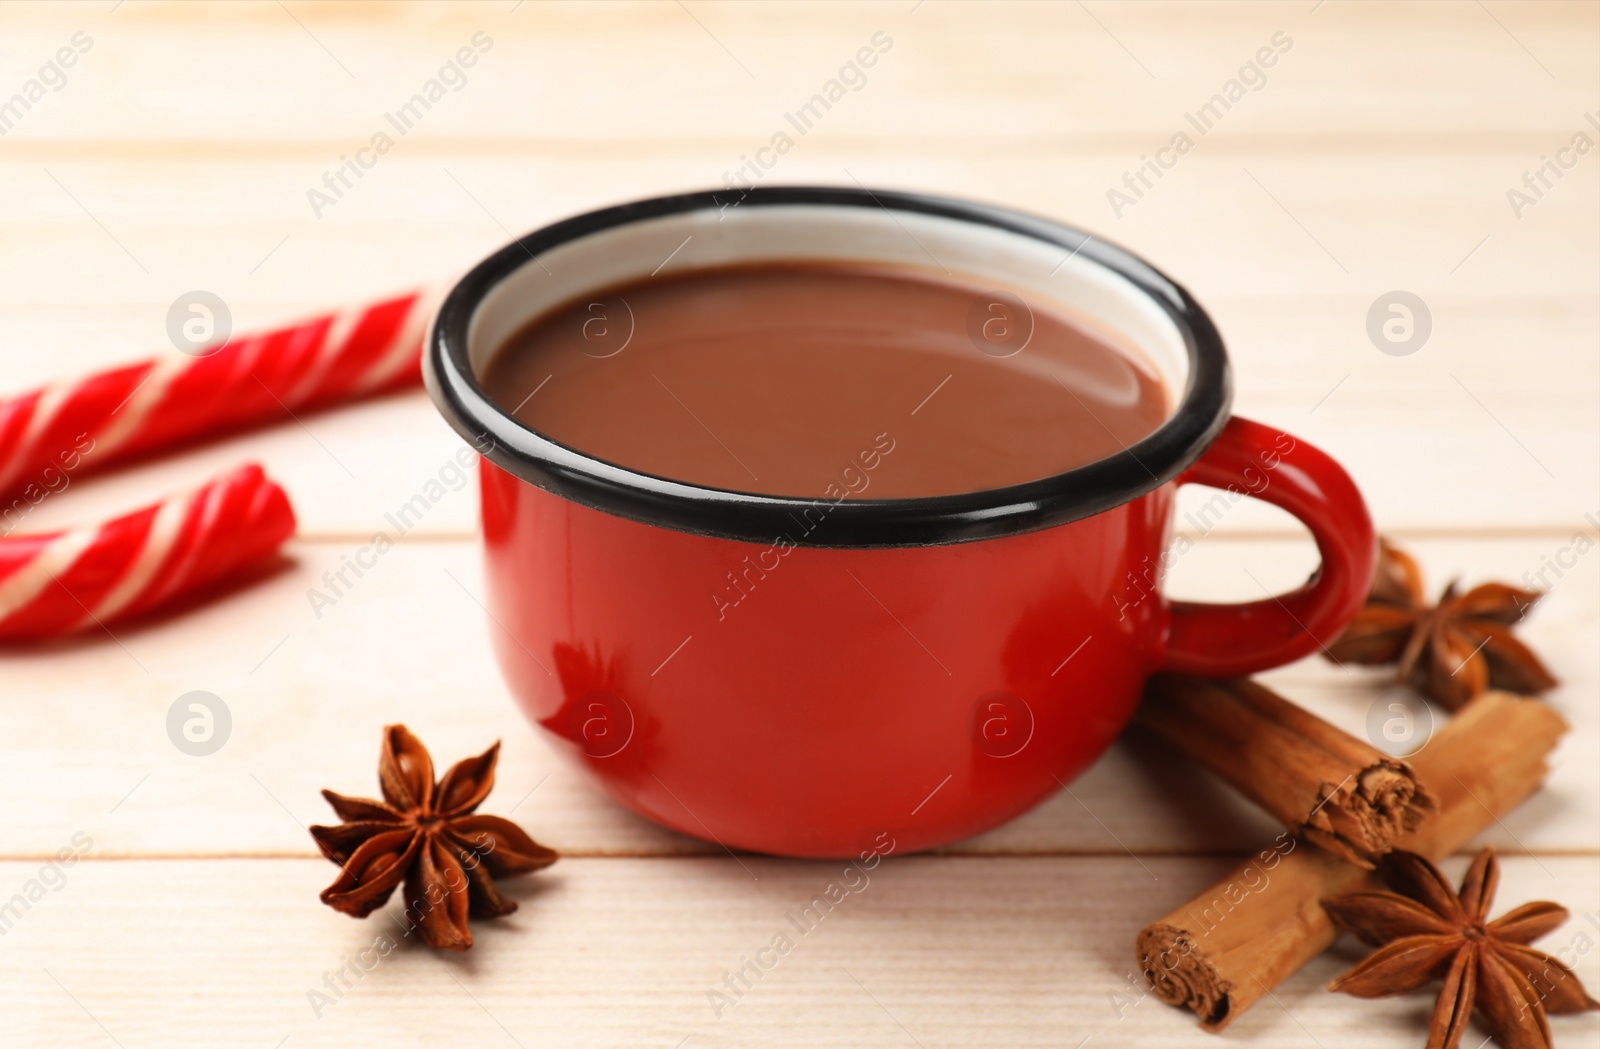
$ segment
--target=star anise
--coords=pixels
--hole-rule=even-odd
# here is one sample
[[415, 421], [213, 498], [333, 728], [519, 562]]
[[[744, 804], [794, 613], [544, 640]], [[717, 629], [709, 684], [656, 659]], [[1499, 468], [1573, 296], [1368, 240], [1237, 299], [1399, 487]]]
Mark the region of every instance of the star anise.
[[473, 945], [467, 916], [496, 917], [516, 911], [517, 904], [498, 893], [492, 879], [542, 869], [556, 861], [558, 854], [539, 845], [518, 826], [502, 817], [472, 814], [492, 790], [499, 742], [477, 757], [459, 761], [436, 783], [428, 749], [401, 724], [385, 727], [378, 773], [384, 801], [346, 797], [326, 789], [322, 793], [344, 823], [337, 826], [311, 826], [310, 832], [325, 855], [343, 868], [336, 881], [319, 895], [324, 904], [361, 919], [385, 904], [403, 879], [407, 921], [431, 947], [462, 951]]
[[1534, 653], [1513, 635], [1510, 627], [1522, 619], [1542, 595], [1502, 583], [1485, 583], [1460, 594], [1457, 582], [1450, 582], [1433, 607], [1426, 603], [1421, 572], [1414, 558], [1382, 539], [1369, 601], [1342, 635], [1327, 648], [1327, 656], [1336, 662], [1369, 665], [1397, 664], [1397, 678], [1454, 711], [1491, 687], [1529, 695], [1553, 688], [1558, 682]]
[[1598, 1008], [1573, 971], [1554, 957], [1527, 945], [1559, 927], [1569, 918], [1566, 908], [1550, 902], [1527, 903], [1491, 922], [1486, 920], [1498, 885], [1499, 871], [1493, 848], [1486, 848], [1474, 859], [1457, 894], [1434, 865], [1419, 855], [1397, 851], [1386, 856], [1378, 870], [1393, 892], [1354, 893], [1322, 901], [1334, 923], [1379, 949], [1330, 985], [1330, 989], [1366, 999], [1408, 994], [1441, 977], [1445, 983], [1433, 1012], [1427, 1049], [1457, 1049], [1475, 1007], [1500, 1043], [1508, 1049], [1549, 1049], [1554, 1046], [1546, 1014], [1575, 1013]]

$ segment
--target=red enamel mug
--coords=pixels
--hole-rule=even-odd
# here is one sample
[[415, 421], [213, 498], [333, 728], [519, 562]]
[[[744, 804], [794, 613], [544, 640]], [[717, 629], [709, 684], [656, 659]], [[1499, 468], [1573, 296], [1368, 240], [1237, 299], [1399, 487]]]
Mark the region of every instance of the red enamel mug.
[[[848, 188], [770, 187], [661, 197], [584, 214], [530, 233], [474, 267], [445, 299], [426, 340], [424, 374], [435, 402], [454, 428], [479, 448], [488, 605], [497, 657], [519, 705], [611, 799], [660, 824], [728, 847], [801, 857], [855, 857], [893, 842], [896, 852], [932, 848], [979, 833], [1023, 812], [1084, 771], [1126, 726], [1149, 674], [1165, 669], [1215, 676], [1247, 675], [1306, 656], [1336, 637], [1361, 605], [1373, 568], [1375, 535], [1354, 483], [1328, 455], [1274, 428], [1230, 417], [1230, 369], [1215, 325], [1183, 288], [1132, 254], [1057, 222], [1001, 208], [926, 195]], [[587, 295], [651, 275], [678, 244], [674, 267], [780, 260], [843, 260], [946, 270], [1035, 303], [1090, 317], [1132, 340], [1174, 394], [1167, 421], [1123, 452], [1055, 476], [985, 491], [916, 499], [802, 499], [705, 488], [593, 458], [532, 431], [488, 398], [478, 378], [495, 350], [528, 320]], [[1177, 486], [1199, 484], [1277, 504], [1306, 524], [1320, 549], [1321, 568], [1298, 590], [1239, 605], [1168, 601], [1158, 587]], [[893, 447], [890, 432], [853, 467], [866, 472]]]

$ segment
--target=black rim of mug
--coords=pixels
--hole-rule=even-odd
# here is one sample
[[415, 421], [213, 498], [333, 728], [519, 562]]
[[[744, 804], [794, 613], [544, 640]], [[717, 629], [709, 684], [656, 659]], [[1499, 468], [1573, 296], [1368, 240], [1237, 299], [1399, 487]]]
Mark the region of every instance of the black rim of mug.
[[[535, 230], [495, 252], [463, 276], [444, 299], [424, 341], [423, 371], [432, 399], [450, 424], [491, 462], [519, 478], [573, 502], [628, 519], [685, 532], [753, 543], [838, 548], [929, 546], [987, 539], [1061, 525], [1124, 504], [1169, 482], [1203, 454], [1228, 421], [1232, 382], [1224, 345], [1211, 319], [1183, 287], [1128, 251], [1062, 223], [1002, 207], [925, 194], [847, 187], [776, 186], [703, 191], [648, 199], [588, 212]], [[1118, 274], [1149, 298], [1174, 322], [1184, 341], [1190, 366], [1186, 387], [1172, 415], [1152, 433], [1118, 453], [1065, 472], [1021, 484], [966, 493], [910, 499], [806, 499], [710, 488], [643, 473], [589, 455], [532, 431], [492, 401], [471, 370], [467, 338], [473, 314], [490, 290], [511, 274], [557, 246], [620, 225], [684, 212], [777, 205], [851, 206], [932, 215], [1002, 229], [1049, 243]]]

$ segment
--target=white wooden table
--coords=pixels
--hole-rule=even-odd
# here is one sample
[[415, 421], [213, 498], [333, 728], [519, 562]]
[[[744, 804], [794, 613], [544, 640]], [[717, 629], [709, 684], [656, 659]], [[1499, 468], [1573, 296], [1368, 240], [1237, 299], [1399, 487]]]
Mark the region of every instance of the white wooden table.
[[[107, 1], [0, 5], [0, 106], [81, 32], [91, 46], [0, 135], [0, 381], [8, 391], [165, 347], [165, 311], [179, 293], [205, 288], [228, 302], [238, 330], [448, 277], [518, 232], [609, 201], [721, 183], [879, 31], [894, 46], [762, 179], [878, 184], [986, 198], [1061, 217], [1134, 248], [1188, 285], [1215, 313], [1236, 361], [1238, 411], [1288, 428], [1339, 457], [1361, 482], [1382, 527], [1419, 553], [1432, 579], [1543, 576], [1552, 593], [1523, 632], [1566, 682], [1548, 698], [1573, 724], [1547, 790], [1485, 836], [1506, 854], [1505, 904], [1545, 897], [1600, 914], [1600, 555], [1591, 546], [1600, 517], [1600, 149], [1581, 154], [1537, 200], [1514, 207], [1507, 192], [1581, 133], [1599, 145], [1600, 7], [1591, 2], [1180, 4], [711, 4], [200, 4]], [[305, 594], [460, 447], [419, 391], [213, 445], [189, 455], [73, 485], [32, 516], [41, 529], [130, 506], [252, 456], [288, 486], [303, 523], [283, 572], [193, 613], [0, 658], [0, 900], [20, 891], [81, 831], [93, 846], [0, 935], [0, 1045], [158, 1046], [1202, 1046], [1219, 1044], [1130, 983], [1133, 935], [1271, 832], [1264, 818], [1202, 775], [1144, 745], [1119, 746], [1073, 788], [1010, 825], [937, 854], [893, 859], [720, 1019], [706, 993], [833, 877], [833, 864], [744, 858], [756, 881], [717, 848], [651, 826], [605, 802], [564, 765], [516, 713], [492, 665], [476, 593], [475, 493], [455, 491], [321, 619]], [[522, 910], [476, 929], [477, 947], [458, 959], [403, 945], [317, 1016], [307, 994], [384, 929], [322, 908], [315, 893], [335, 875], [303, 828], [330, 818], [317, 789], [371, 793], [380, 726], [403, 720], [446, 762], [505, 739], [500, 784], [489, 803], [565, 855], [548, 873], [508, 885]], [[1346, 945], [1314, 963], [1232, 1027], [1228, 1040], [1270, 1046], [1420, 1046], [1428, 998], [1364, 1004], [1322, 990], [1357, 954]], [[1284, 515], [1244, 504], [1176, 565], [1172, 584], [1182, 595], [1246, 599], [1304, 578], [1315, 551]], [[306, 195], [481, 31], [489, 52], [336, 203], [315, 211]], [[1275, 686], [1358, 734], [1385, 682], [1311, 660], [1267, 676]], [[188, 690], [213, 691], [231, 708], [232, 736], [212, 757], [181, 754], [165, 733], [166, 709]], [[1429, 342], [1409, 356], [1381, 352], [1367, 334], [1368, 307], [1394, 289], [1419, 295], [1432, 317]], [[1293, 45], [1202, 136], [1188, 120], [1280, 31]], [[1114, 209], [1107, 192], [1183, 131], [1194, 145], [1133, 204]], [[1596, 1045], [1600, 1021], [1558, 1019], [1561, 1043]], [[1600, 951], [1576, 964], [1600, 988]]]

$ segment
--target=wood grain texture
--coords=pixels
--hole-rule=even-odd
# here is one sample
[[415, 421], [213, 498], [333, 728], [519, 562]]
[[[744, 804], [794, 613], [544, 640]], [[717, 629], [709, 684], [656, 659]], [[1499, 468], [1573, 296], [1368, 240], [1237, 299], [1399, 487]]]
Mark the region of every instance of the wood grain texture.
[[[79, 28], [96, 35], [99, 65], [84, 61], [80, 76], [99, 98], [60, 108], [49, 127], [29, 128], [23, 139], [90, 139], [116, 146], [137, 139], [261, 147], [275, 139], [337, 139], [406, 98], [475, 31], [486, 31], [519, 61], [492, 51], [468, 79], [501, 97], [546, 104], [512, 106], [480, 100], [416, 132], [431, 138], [481, 138], [521, 148], [551, 140], [604, 144], [771, 134], [773, 120], [808, 97], [878, 30], [892, 35], [896, 47], [869, 79], [894, 95], [892, 120], [876, 113], [830, 114], [862, 137], [940, 141], [964, 153], [973, 139], [1027, 144], [1100, 138], [1136, 142], [1143, 131], [1168, 132], [1172, 118], [1205, 100], [1280, 30], [1295, 40], [1249, 111], [1248, 131], [1328, 151], [1365, 139], [1395, 150], [1498, 133], [1522, 139], [1567, 130], [1562, 108], [1576, 116], [1593, 105], [1595, 9], [1582, 3], [1490, 3], [1491, 17], [1475, 4], [1270, 3], [998, 4], [950, 2], [792, 5], [629, 2], [598, 6], [570, 3], [289, 3], [239, 3], [196, 14], [184, 0], [58, 9], [45, 2], [7, 3], [9, 68], [23, 71]], [[251, 47], [227, 46], [229, 31], [248, 35]], [[1174, 111], [1175, 94], [1193, 101]]]
[[[1600, 453], [1600, 298], [1500, 302], [1463, 298], [1435, 301], [1435, 342], [1412, 358], [1378, 354], [1365, 335], [1366, 298], [1223, 297], [1210, 304], [1229, 344], [1236, 375], [1235, 409], [1242, 415], [1281, 427], [1337, 456], [1360, 482], [1378, 521], [1396, 532], [1479, 534], [1486, 529], [1594, 530], [1600, 505], [1600, 478], [1592, 467]], [[29, 528], [58, 527], [122, 511], [160, 492], [182, 488], [245, 458], [260, 459], [292, 495], [305, 537], [366, 537], [462, 447], [420, 390], [295, 421], [99, 478], [88, 476], [32, 513]], [[46, 380], [149, 355], [164, 337], [164, 305], [85, 308], [63, 322], [60, 306], [0, 309], [0, 381], [9, 393]], [[418, 526], [416, 536], [467, 538], [475, 527], [476, 497], [471, 493], [440, 502]], [[1246, 501], [1206, 528], [1297, 535], [1300, 527], [1274, 508]], [[314, 308], [309, 302], [241, 307], [242, 324], [281, 321]], [[1185, 510], [1205, 504], [1210, 494], [1185, 492]], [[1484, 499], [1483, 490], [1514, 493], [1514, 498]], [[1180, 513], [1179, 527], [1196, 530]]]
[[[83, 861], [5, 933], [7, 1036], [27, 1045], [154, 1045], [207, 1047], [232, 1043], [307, 1045], [739, 1046], [922, 1047], [1115, 1045], [1142, 1048], [1222, 1044], [1196, 1030], [1192, 1018], [1129, 985], [1133, 936], [1149, 915], [1198, 891], [1226, 869], [1227, 861], [1162, 859], [958, 859], [892, 856], [868, 873], [819, 862], [746, 860], [750, 874], [725, 857], [681, 860], [567, 860], [513, 887], [518, 913], [477, 927], [474, 951], [459, 959], [428, 952], [401, 935], [395, 906], [362, 923], [308, 903], [335, 869], [312, 860]], [[1428, 1004], [1420, 997], [1360, 1003], [1323, 989], [1361, 954], [1346, 944], [1317, 959], [1229, 1029], [1243, 1044], [1410, 1049], [1424, 1038]], [[1579, 914], [1600, 912], [1600, 862], [1593, 858], [1508, 859], [1499, 898], [1506, 902], [1548, 897], [1566, 900]], [[782, 932], [793, 945], [720, 1016], [707, 994]], [[307, 992], [327, 993], [324, 974], [362, 956], [384, 934], [397, 944], [317, 1015]], [[835, 884], [843, 899], [805, 933], [788, 920]], [[37, 864], [0, 864], [0, 886], [9, 890], [37, 876]], [[1556, 1019], [1563, 1045], [1593, 1036], [1590, 1018]], [[1590, 986], [1600, 980], [1600, 952], [1566, 951]], [[1549, 949], [1570, 948], [1581, 919], [1544, 941]]]
[[[1569, 132], [1542, 148], [1488, 147], [1399, 158], [1360, 149], [1333, 155], [1283, 153], [1262, 142], [1225, 152], [1199, 144], [1134, 203], [1114, 208], [1107, 191], [1129, 192], [1123, 179], [1165, 136], [1146, 146], [1084, 150], [1070, 147], [1030, 157], [928, 156], [886, 141], [867, 145], [809, 136], [763, 175], [762, 182], [866, 183], [993, 200], [1074, 223], [1147, 256], [1201, 296], [1343, 294], [1371, 299], [1398, 286], [1425, 296], [1593, 296], [1597, 265], [1583, 235], [1597, 229], [1600, 158], [1584, 159], [1519, 218], [1505, 196], [1540, 159], [1582, 131], [1600, 135], [1576, 112]], [[362, 132], [316, 156], [229, 160], [155, 158], [0, 160], [10, 277], [0, 304], [166, 303], [200, 279], [229, 301], [375, 295], [462, 269], [509, 237], [573, 213], [642, 196], [718, 186], [767, 135], [750, 144], [643, 146], [648, 166], [632, 155], [504, 157], [470, 150], [441, 157], [419, 154], [403, 139], [328, 202], [308, 200], [310, 190], [332, 196], [323, 178], [367, 138]], [[70, 263], [79, 281], [49, 279]], [[24, 242], [33, 265], [15, 266]]]
[[[473, 597], [482, 593], [477, 548], [470, 543], [400, 543], [319, 618], [305, 595], [357, 548], [351, 543], [294, 544], [291, 561], [279, 574], [194, 613], [52, 647], [8, 654], [0, 663], [0, 694], [19, 698], [0, 707], [0, 790], [38, 799], [7, 813], [0, 854], [31, 857], [51, 851], [65, 829], [86, 829], [107, 855], [316, 855], [303, 825], [332, 818], [318, 790], [363, 794], [374, 790], [378, 733], [384, 723], [403, 720], [427, 742], [439, 761], [453, 761], [503, 737], [506, 749], [490, 811], [513, 814], [545, 843], [567, 853], [674, 855], [720, 851], [625, 814], [600, 797], [525, 721], [502, 685], [489, 648], [491, 626]], [[953, 852], [1020, 854], [1218, 853], [1246, 850], [1277, 831], [1269, 819], [1152, 741], [1135, 734], [1065, 792], [1002, 828], [950, 847]], [[1509, 852], [1590, 850], [1600, 846], [1600, 715], [1593, 639], [1600, 630], [1600, 549], [1592, 549], [1561, 577], [1522, 631], [1565, 681], [1547, 700], [1574, 726], [1556, 757], [1552, 786], [1488, 837]], [[1308, 539], [1207, 541], [1176, 560], [1169, 580], [1176, 594], [1241, 601], [1297, 584], [1315, 564]], [[1398, 716], [1388, 705], [1408, 700], [1379, 670], [1344, 670], [1314, 658], [1262, 676], [1263, 681], [1360, 739]], [[1516, 579], [1562, 549], [1565, 539], [1553, 538], [1429, 541], [1411, 546], [1439, 587], [1452, 575]], [[215, 692], [233, 711], [233, 735], [223, 750], [205, 759], [182, 755], [166, 736], [166, 710], [183, 692]]]
[[[1235, 364], [1236, 410], [1324, 447], [1356, 475], [1383, 528], [1407, 537], [1431, 580], [1530, 577], [1552, 593], [1523, 630], [1564, 681], [1547, 699], [1573, 724], [1546, 790], [1485, 836], [1509, 855], [1502, 900], [1561, 899], [1581, 917], [1545, 945], [1561, 947], [1600, 905], [1600, 475], [1600, 150], [1584, 154], [1532, 204], [1514, 207], [1506, 192], [1581, 132], [1599, 143], [1600, 4], [1592, 2], [975, 3], [429, 2], [0, 3], [0, 106], [81, 30], [90, 49], [0, 134], [0, 395], [163, 349], [168, 304], [195, 287], [223, 296], [240, 331], [456, 274], [511, 235], [591, 206], [723, 182], [880, 31], [894, 44], [760, 179], [893, 185], [999, 201], [1069, 221], [1144, 254], [1192, 289], [1215, 314]], [[26, 1046], [267, 1045], [852, 1046], [1216, 1046], [1189, 1021], [1126, 983], [1137, 927], [1200, 890], [1273, 830], [1265, 816], [1136, 732], [1066, 791], [1008, 825], [935, 856], [892, 858], [720, 1020], [705, 995], [838, 874], [825, 864], [728, 857], [611, 807], [525, 724], [495, 672], [481, 609], [474, 484], [453, 491], [351, 592], [317, 618], [305, 594], [447, 464], [459, 444], [418, 391], [306, 419], [101, 478], [84, 478], [29, 513], [29, 527], [54, 527], [132, 506], [246, 458], [258, 458], [291, 490], [303, 529], [276, 572], [189, 613], [45, 648], [0, 653], [0, 905], [79, 831], [94, 839], [86, 858], [0, 934], [0, 1043]], [[316, 790], [371, 791], [379, 726], [403, 719], [446, 761], [505, 738], [501, 783], [489, 803], [570, 857], [515, 891], [524, 909], [482, 932], [471, 957], [444, 960], [403, 944], [317, 1019], [306, 993], [380, 932], [313, 903], [334, 868], [315, 857], [303, 824], [330, 817]], [[1182, 493], [1177, 529], [1200, 544], [1177, 559], [1168, 583], [1184, 597], [1246, 601], [1302, 581], [1316, 555], [1291, 519], [1247, 502], [1215, 518], [1197, 489]], [[1320, 958], [1229, 1030], [1240, 1044], [1402, 1047], [1421, 1043], [1426, 1000], [1356, 1003], [1320, 989], [1358, 955], [1346, 945]], [[1312, 658], [1262, 679], [1362, 739], [1406, 713], [1380, 673], [1343, 671]], [[479, 31], [493, 46], [330, 208], [306, 197]], [[1131, 206], [1108, 197], [1281, 31], [1293, 45]], [[166, 738], [166, 709], [193, 688], [223, 696], [235, 719], [229, 744], [209, 758], [186, 757]], [[1418, 353], [1390, 357], [1367, 337], [1368, 308], [1395, 288], [1423, 297], [1434, 331]], [[1593, 1017], [1557, 1020], [1562, 1043], [1596, 1037]], [[1595, 986], [1600, 960], [1590, 951], [1577, 968]]]

